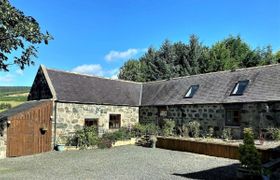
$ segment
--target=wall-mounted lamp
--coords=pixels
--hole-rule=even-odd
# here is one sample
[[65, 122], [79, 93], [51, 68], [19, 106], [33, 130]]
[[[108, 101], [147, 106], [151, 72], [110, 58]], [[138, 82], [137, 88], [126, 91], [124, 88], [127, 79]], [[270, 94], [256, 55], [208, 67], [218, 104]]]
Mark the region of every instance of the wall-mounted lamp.
[[9, 119], [7, 122], [8, 127], [11, 123], [11, 121]]

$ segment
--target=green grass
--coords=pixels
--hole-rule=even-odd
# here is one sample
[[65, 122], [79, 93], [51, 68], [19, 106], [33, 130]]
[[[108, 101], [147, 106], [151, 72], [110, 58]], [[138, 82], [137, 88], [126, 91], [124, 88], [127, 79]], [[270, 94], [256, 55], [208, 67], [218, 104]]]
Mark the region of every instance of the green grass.
[[[25, 102], [26, 101], [20, 101], [22, 102], [18, 101], [0, 101], [0, 105], [2, 103], [7, 103], [11, 104], [12, 107], [18, 106], [19, 105]], [[8, 109], [0, 109], [0, 112], [6, 111]]]
[[[0, 103], [7, 103], [11, 104], [12, 107], [14, 107], [18, 105], [23, 103], [23, 102], [27, 101], [27, 96], [30, 90], [30, 87], [18, 86], [0, 86]], [[8, 109], [0, 109], [0, 112], [7, 110]]]

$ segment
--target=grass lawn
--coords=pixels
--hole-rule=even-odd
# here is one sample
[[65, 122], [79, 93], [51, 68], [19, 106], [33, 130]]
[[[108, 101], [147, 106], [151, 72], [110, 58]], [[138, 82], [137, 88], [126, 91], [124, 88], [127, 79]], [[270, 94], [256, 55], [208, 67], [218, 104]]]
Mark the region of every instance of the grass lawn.
[[[2, 103], [8, 103], [12, 105], [12, 107], [18, 106], [19, 105], [25, 102], [23, 101], [0, 101], [0, 105]], [[0, 109], [0, 112], [2, 112], [8, 109]]]

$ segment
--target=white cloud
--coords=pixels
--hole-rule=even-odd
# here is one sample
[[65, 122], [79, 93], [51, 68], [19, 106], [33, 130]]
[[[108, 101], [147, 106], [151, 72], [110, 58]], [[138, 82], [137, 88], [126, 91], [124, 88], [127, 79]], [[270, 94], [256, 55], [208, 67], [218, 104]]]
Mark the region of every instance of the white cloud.
[[17, 69], [16, 71], [16, 75], [17, 74], [22, 76], [24, 71], [20, 69]]
[[119, 69], [115, 69], [108, 71], [108, 75], [110, 75], [110, 78], [113, 79], [118, 79]]
[[130, 48], [125, 51], [119, 51], [111, 50], [106, 56], [105, 54], [105, 59], [107, 62], [111, 62], [115, 60], [122, 59], [128, 59], [132, 57], [141, 52], [145, 52], [147, 50], [146, 48], [142, 49]]
[[73, 72], [84, 74], [95, 75], [102, 76], [104, 75], [103, 72], [102, 66], [99, 64], [83, 64], [85, 65], [81, 65], [76, 67], [71, 70]]
[[10, 74], [7, 74], [5, 75], [1, 77], [0, 76], [0, 81], [1, 85], [7, 85], [12, 82], [14, 81], [14, 76]]
[[99, 64], [86, 64], [75, 67], [70, 71], [73, 72], [83, 74], [94, 75], [101, 76], [114, 79], [117, 79], [119, 73], [119, 69], [117, 68], [109, 70], [104, 70], [102, 66]]

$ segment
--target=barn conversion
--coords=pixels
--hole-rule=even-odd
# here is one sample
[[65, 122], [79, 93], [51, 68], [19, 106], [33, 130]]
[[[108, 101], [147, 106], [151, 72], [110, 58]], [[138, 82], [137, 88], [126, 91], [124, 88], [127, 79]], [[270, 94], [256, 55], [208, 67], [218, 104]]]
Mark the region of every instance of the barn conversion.
[[0, 157], [18, 156], [38, 153], [51, 150], [60, 139], [71, 136], [76, 130], [86, 126], [96, 125], [100, 135], [107, 131], [112, 131], [121, 127], [132, 126], [136, 123], [155, 123], [160, 124], [162, 120], [166, 118], [175, 120], [178, 125], [195, 120], [200, 121], [202, 128], [207, 129], [212, 126], [216, 131], [220, 131], [226, 127], [231, 128], [236, 139], [242, 136], [242, 128], [252, 126], [256, 132], [262, 127], [280, 127], [280, 64], [272, 65], [227, 71], [208, 73], [152, 82], [141, 83], [121, 80], [114, 80], [50, 69], [41, 66], [38, 71], [28, 97], [29, 101], [15, 108], [0, 114]]

